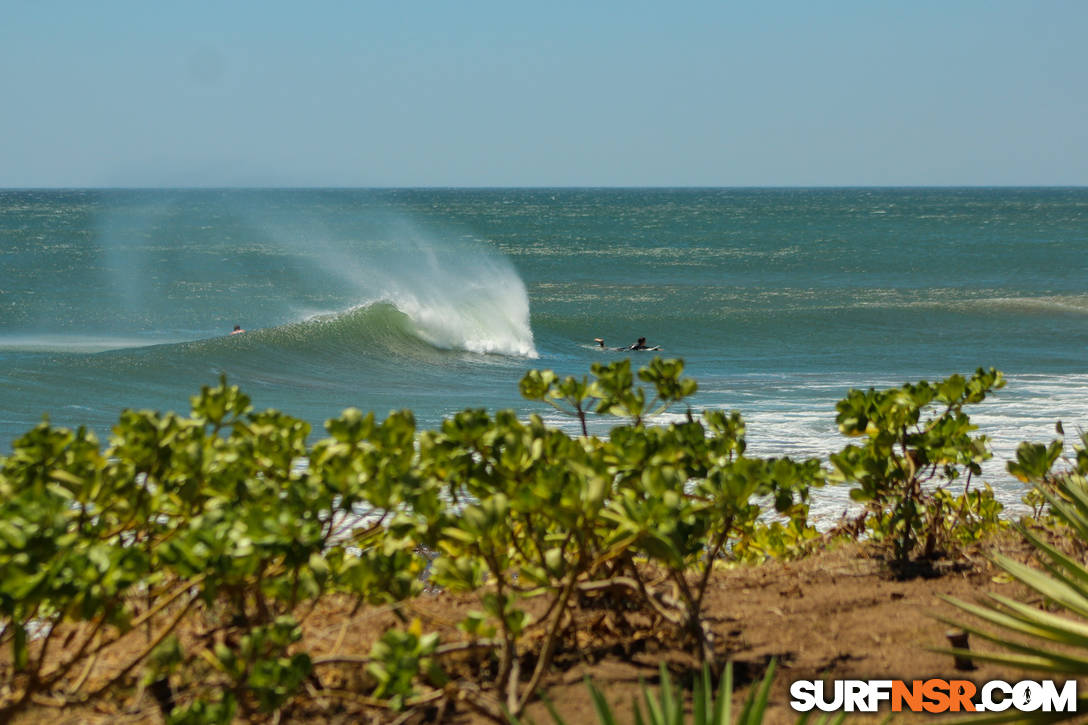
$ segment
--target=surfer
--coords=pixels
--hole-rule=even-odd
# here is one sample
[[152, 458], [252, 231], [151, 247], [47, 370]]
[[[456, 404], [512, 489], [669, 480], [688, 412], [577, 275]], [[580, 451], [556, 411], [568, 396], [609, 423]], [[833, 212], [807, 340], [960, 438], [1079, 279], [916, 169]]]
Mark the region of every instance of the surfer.
[[246, 331], [239, 325], [235, 325], [232, 332], [231, 331], [230, 335], [234, 335], [238, 334], [243, 333]]
[[661, 350], [660, 345], [650, 347], [646, 342], [646, 337], [640, 337], [637, 342], [629, 346], [614, 348], [606, 348], [603, 338], [594, 338], [594, 342], [602, 349], [610, 349], [618, 352], [629, 351], [657, 351]]
[[645, 337], [640, 337], [637, 342], [625, 348], [618, 348], [622, 351], [661, 351], [661, 345], [649, 346], [647, 343]]

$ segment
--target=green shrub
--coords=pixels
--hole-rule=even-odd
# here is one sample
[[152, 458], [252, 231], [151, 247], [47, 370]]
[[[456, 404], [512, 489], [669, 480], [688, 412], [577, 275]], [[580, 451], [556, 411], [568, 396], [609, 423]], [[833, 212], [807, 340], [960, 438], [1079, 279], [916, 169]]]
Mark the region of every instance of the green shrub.
[[[520, 421], [512, 411], [465, 410], [443, 421], [438, 430], [418, 431], [411, 412], [393, 412], [383, 422], [352, 408], [325, 423], [327, 437], [308, 446], [309, 424], [276, 411], [255, 412], [248, 397], [224, 380], [193, 397], [190, 415], [124, 410], [104, 451], [91, 433], [39, 425], [20, 438], [0, 465], [0, 643], [10, 648], [14, 673], [0, 685], [0, 720], [44, 694], [54, 702], [81, 703], [139, 679], [154, 690], [165, 715], [178, 723], [278, 715], [300, 698], [307, 680], [320, 680], [343, 656], [312, 658], [305, 650], [307, 620], [326, 596], [344, 597], [352, 610], [382, 604], [407, 623], [399, 602], [430, 586], [477, 593], [479, 607], [460, 624], [495, 676], [481, 686], [517, 716], [535, 694], [561, 648], [577, 642], [578, 612], [607, 606], [620, 620], [633, 610], [652, 617], [651, 629], [711, 663], [717, 655], [702, 605], [712, 572], [719, 564], [802, 554], [819, 538], [807, 520], [810, 489], [827, 478], [820, 461], [750, 456], [740, 413], [691, 411], [664, 423], [658, 414], [686, 404], [697, 388], [679, 360], [654, 359], [634, 374], [629, 360], [592, 367], [592, 377], [559, 379], [552, 371], [529, 371], [519, 385], [525, 397], [550, 404], [578, 418], [582, 436], [547, 427], [538, 415]], [[839, 406], [839, 427], [867, 440], [832, 457], [838, 477], [858, 483], [854, 496], [867, 502], [870, 533], [895, 542], [899, 555], [980, 536], [998, 510], [987, 487], [955, 496], [922, 485], [975, 475], [988, 450], [961, 409], [1002, 385], [1000, 372], [877, 393], [853, 391]], [[393, 709], [445, 697], [444, 644], [415, 624], [384, 636], [367, 655], [348, 656], [370, 675], [357, 693], [328, 688], [322, 696]], [[143, 635], [92, 689], [86, 677], [100, 656], [136, 629]], [[588, 435], [588, 419], [599, 414], [620, 419], [605, 438]], [[922, 410], [940, 404], [939, 414], [920, 424]]]
[[[852, 499], [867, 506], [860, 523], [875, 541], [888, 543], [900, 565], [915, 556], [930, 557], [954, 542], [966, 523], [969, 531], [982, 532], [997, 525], [998, 505], [989, 490], [969, 492], [970, 479], [981, 474], [981, 463], [990, 457], [987, 437], [970, 435], [976, 429], [963, 408], [983, 401], [989, 394], [1005, 385], [1000, 371], [979, 369], [969, 380], [957, 375], [936, 383], [920, 382], [886, 390], [852, 390], [837, 406], [837, 423], [842, 434], [863, 439], [861, 445], [849, 445], [831, 457], [834, 480], [858, 484], [850, 493]], [[943, 488], [965, 474], [964, 494], [955, 499]]]

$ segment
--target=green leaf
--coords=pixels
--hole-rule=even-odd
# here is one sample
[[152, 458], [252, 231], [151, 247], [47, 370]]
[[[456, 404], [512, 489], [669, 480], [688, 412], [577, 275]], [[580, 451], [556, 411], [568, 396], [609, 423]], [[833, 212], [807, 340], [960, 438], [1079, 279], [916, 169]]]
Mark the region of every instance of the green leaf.
[[589, 690], [594, 707], [601, 725], [616, 725], [615, 717], [603, 694], [593, 683], [587, 676], [585, 680], [586, 685]]
[[0, 519], [0, 538], [10, 549], [20, 550], [25, 548], [27, 544], [27, 539], [22, 527], [17, 525], [11, 521]]

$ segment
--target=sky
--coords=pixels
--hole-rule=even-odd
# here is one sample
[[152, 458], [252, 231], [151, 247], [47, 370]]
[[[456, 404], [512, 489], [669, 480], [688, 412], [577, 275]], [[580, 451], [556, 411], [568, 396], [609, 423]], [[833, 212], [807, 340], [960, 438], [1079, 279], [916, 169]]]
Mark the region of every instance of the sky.
[[345, 0], [154, 3], [143, 0], [0, 0], [0, 187], [174, 187], [831, 186], [1088, 185], [1088, 3], [1083, 0], [784, 0], [475, 2]]

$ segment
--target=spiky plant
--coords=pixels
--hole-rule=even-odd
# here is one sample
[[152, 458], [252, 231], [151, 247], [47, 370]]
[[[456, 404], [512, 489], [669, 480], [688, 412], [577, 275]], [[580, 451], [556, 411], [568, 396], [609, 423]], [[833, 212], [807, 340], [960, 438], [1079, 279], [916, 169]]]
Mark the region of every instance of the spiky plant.
[[[704, 664], [701, 674], [695, 678], [692, 701], [692, 724], [697, 725], [760, 725], [763, 721], [777, 664], [772, 660], [761, 682], [750, 692], [741, 709], [734, 718], [732, 707], [733, 678], [732, 662], [727, 663], [719, 683], [715, 699], [709, 667]], [[656, 695], [643, 683], [642, 698], [646, 706], [645, 715], [639, 700], [634, 701], [634, 725], [685, 725], [684, 702], [680, 688], [673, 682], [664, 663], [660, 667], [660, 690]], [[617, 725], [616, 716], [601, 690], [587, 677], [586, 683], [591, 695], [600, 725]], [[822, 716], [812, 725], [841, 725], [845, 717], [845, 713], [834, 716]], [[556, 725], [567, 725], [546, 697], [544, 701]], [[799, 725], [808, 724], [811, 713], [806, 713], [797, 720]], [[510, 717], [513, 725], [520, 725], [523, 721]]]
[[[948, 596], [945, 600], [987, 624], [975, 626], [940, 616], [941, 621], [960, 628], [1007, 651], [988, 651], [940, 650], [951, 654], [968, 655], [976, 659], [1044, 673], [1054, 677], [1071, 678], [1088, 676], [1088, 567], [1051, 545], [1025, 527], [1019, 530], [1032, 545], [1045, 572], [1005, 556], [993, 556], [994, 563], [1014, 578], [1038, 593], [1061, 612], [1052, 612], [997, 594], [989, 594], [989, 600], [971, 604]], [[1052, 516], [1068, 528], [1068, 534], [1088, 543], [1088, 479], [1076, 472], [1069, 472], [1036, 484], [1036, 491], [1049, 502]], [[1078, 695], [1076, 713], [1018, 712], [1014, 710], [991, 716], [971, 719], [972, 725], [1011, 722], [1058, 722], [1082, 717], [1088, 710], [1088, 692]]]

